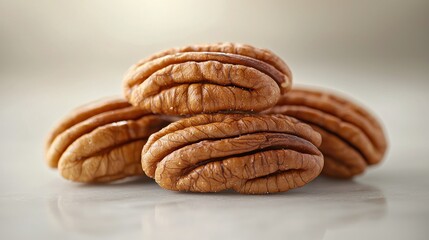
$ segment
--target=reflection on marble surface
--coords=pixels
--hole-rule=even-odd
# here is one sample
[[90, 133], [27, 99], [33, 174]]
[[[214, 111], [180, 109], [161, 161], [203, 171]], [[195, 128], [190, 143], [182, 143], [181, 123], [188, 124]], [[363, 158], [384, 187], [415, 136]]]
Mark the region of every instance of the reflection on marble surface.
[[327, 230], [356, 224], [361, 221], [381, 219], [385, 216], [388, 208], [386, 199], [382, 191], [375, 187], [350, 181], [337, 181], [324, 178], [319, 178], [307, 187], [286, 193], [266, 196], [247, 196], [239, 195], [233, 192], [226, 192], [218, 194], [189, 194], [164, 191], [152, 182], [145, 180], [137, 180], [109, 185], [98, 185], [80, 186], [79, 193], [73, 191], [61, 193], [57, 198], [48, 201], [49, 213], [53, 219], [64, 231], [77, 236], [93, 236], [113, 238], [125, 235], [134, 232], [145, 239], [174, 239], [178, 236], [185, 236], [190, 239], [204, 236], [204, 239], [219, 239], [235, 235], [242, 239], [274, 238], [280, 236], [287, 236], [291, 239], [323, 239]]

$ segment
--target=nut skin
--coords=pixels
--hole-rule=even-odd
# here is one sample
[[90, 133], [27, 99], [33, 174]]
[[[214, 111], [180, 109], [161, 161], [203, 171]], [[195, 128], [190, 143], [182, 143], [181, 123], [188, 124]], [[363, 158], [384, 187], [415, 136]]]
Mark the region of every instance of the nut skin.
[[291, 88], [292, 75], [287, 65], [277, 56], [268, 50], [259, 49], [248, 45], [228, 43], [217, 43], [219, 44], [198, 45], [172, 49], [159, 53], [139, 62], [131, 67], [124, 78], [124, 94], [131, 104], [154, 113], [159, 113], [173, 115], [180, 115], [234, 111], [255, 112], [267, 109], [275, 105], [281, 94], [286, 92]]
[[172, 123], [150, 137], [142, 152], [142, 163], [143, 169], [148, 176], [155, 179], [160, 186], [166, 189], [178, 191], [205, 192], [216, 192], [228, 189], [232, 189], [242, 194], [262, 194], [282, 192], [305, 185], [319, 175], [323, 167], [323, 156], [317, 147], [321, 142], [321, 136], [309, 126], [294, 119], [283, 115], [241, 114], [201, 114]]
[[287, 94], [283, 95], [275, 107], [264, 112], [268, 113], [284, 114], [298, 119], [310, 125], [322, 135], [322, 142], [320, 149], [324, 156], [325, 160], [325, 164], [322, 173], [325, 175], [336, 178], [351, 178], [364, 172], [367, 166], [378, 164], [382, 159], [386, 151], [387, 145], [386, 138], [381, 125], [375, 117], [365, 109], [352, 101], [337, 94], [322, 90], [307, 88], [294, 88]]
[[172, 117], [154, 115], [132, 106], [125, 100], [121, 98], [106, 98], [83, 106], [74, 110], [57, 124], [48, 136], [46, 143], [45, 152], [47, 162], [50, 167], [57, 168], [63, 177], [70, 180], [80, 182], [107, 182], [135, 175], [143, 175], [140, 162], [142, 148], [150, 134], [154, 133], [174, 120]]

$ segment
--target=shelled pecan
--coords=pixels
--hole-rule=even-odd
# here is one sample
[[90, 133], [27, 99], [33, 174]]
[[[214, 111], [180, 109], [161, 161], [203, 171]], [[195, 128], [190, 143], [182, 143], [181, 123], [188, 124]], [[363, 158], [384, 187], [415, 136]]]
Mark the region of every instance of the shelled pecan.
[[124, 79], [124, 90], [125, 96], [131, 104], [154, 113], [174, 114], [179, 115], [220, 112], [225, 111], [244, 111], [248, 112], [265, 110], [275, 105], [281, 94], [287, 92], [291, 86], [292, 75], [288, 67], [280, 58], [270, 51], [257, 48], [247, 45], [228, 43], [198, 45], [172, 49], [159, 53], [139, 62], [130, 68]]
[[140, 163], [141, 151], [149, 135], [157, 131], [172, 121], [171, 117], [153, 115], [148, 112], [132, 106], [125, 99], [115, 98], [110, 98], [91, 103], [74, 110], [66, 117], [51, 131], [46, 142], [45, 152], [48, 165], [55, 168], [57, 167], [64, 178], [81, 182], [106, 182], [130, 176], [143, 174]]
[[386, 139], [381, 125], [375, 117], [364, 108], [351, 101], [336, 94], [330, 93], [321, 90], [293, 88], [288, 94], [283, 95], [276, 106], [265, 113], [279, 113], [294, 117], [304, 122], [309, 124], [322, 135], [322, 142], [320, 149], [324, 156], [325, 162], [323, 173], [328, 176], [340, 178], [350, 178], [356, 175], [363, 173], [367, 166], [379, 163], [382, 159], [387, 147]]
[[181, 191], [204, 192], [214, 192], [231, 189], [241, 193], [252, 194], [260, 194], [282, 192], [305, 185], [319, 175], [323, 166], [323, 156], [317, 148], [321, 141], [320, 135], [309, 126], [294, 119], [281, 115], [243, 114], [202, 114], [174, 122], [151, 136], [143, 149], [142, 156], [142, 163], [143, 169], [148, 176], [154, 178], [161, 187], [172, 190]]

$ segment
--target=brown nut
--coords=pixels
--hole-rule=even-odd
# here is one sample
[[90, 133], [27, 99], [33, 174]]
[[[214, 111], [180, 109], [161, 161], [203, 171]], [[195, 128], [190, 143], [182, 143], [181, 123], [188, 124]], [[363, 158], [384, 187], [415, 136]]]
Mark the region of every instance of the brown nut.
[[294, 117], [304, 122], [309, 124], [322, 135], [322, 142], [320, 149], [324, 156], [325, 162], [323, 173], [328, 176], [340, 178], [350, 178], [356, 175], [363, 173], [367, 166], [379, 163], [382, 159], [387, 147], [386, 139], [380, 124], [368, 111], [349, 100], [331, 93], [328, 93], [320, 90], [300, 89], [293, 88], [288, 94], [283, 95], [276, 106], [265, 113], [279, 113]]
[[173, 123], [151, 136], [144, 147], [142, 155], [142, 163], [143, 169], [148, 176], [154, 178], [161, 187], [172, 190], [181, 191], [204, 192], [215, 192], [230, 189], [247, 194], [260, 194], [282, 192], [302, 186], [312, 180], [319, 175], [323, 167], [323, 156], [317, 148], [321, 141], [320, 135], [309, 126], [295, 119], [280, 115], [244, 114], [222, 114], [210, 115], [202, 114]]
[[172, 49], [159, 53], [139, 62], [130, 68], [124, 79], [124, 93], [129, 102], [153, 113], [159, 113], [180, 115], [218, 112], [225, 111], [262, 111], [275, 105], [279, 98], [281, 93], [287, 92], [291, 86], [291, 73], [287, 65], [277, 56], [268, 50], [260, 49], [247, 45], [228, 43], [220, 43], [208, 45], [198, 45]]
[[45, 152], [48, 165], [52, 167], [58, 167], [61, 174], [64, 178], [81, 182], [107, 182], [134, 175], [144, 175], [140, 165], [141, 151], [149, 135], [169, 124], [172, 120], [166, 117], [149, 114], [145, 111], [132, 106], [123, 99], [115, 98], [102, 100], [88, 104], [76, 109], [59, 123], [48, 136]]

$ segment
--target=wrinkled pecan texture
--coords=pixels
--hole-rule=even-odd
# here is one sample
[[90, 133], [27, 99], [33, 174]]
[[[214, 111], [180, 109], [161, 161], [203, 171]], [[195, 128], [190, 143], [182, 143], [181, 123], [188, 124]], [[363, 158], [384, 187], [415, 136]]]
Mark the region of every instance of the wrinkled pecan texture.
[[339, 178], [350, 178], [364, 172], [368, 165], [373, 165], [379, 163], [382, 159], [385, 153], [387, 146], [386, 138], [380, 123], [369, 111], [350, 100], [336, 94], [321, 90], [312, 89], [294, 88], [287, 94], [283, 95], [276, 106], [265, 112], [270, 113], [283, 114], [294, 117], [310, 125], [322, 135], [322, 143], [320, 149], [324, 156], [325, 162], [323, 173], [329, 176]]
[[260, 49], [247, 45], [228, 43], [218, 43], [220, 44], [200, 45], [172, 49], [159, 53], [139, 62], [130, 68], [124, 79], [124, 89], [125, 97], [134, 105], [154, 113], [178, 115], [221, 112], [226, 111], [243, 111], [248, 112], [265, 110], [275, 105], [281, 94], [287, 92], [291, 86], [291, 73], [287, 65], [277, 56], [268, 50]]
[[317, 148], [321, 141], [320, 135], [309, 126], [294, 119], [281, 115], [241, 114], [202, 114], [178, 121], [169, 125], [150, 137], [142, 152], [142, 165], [146, 174], [155, 179], [160, 186], [167, 189], [179, 191], [206, 192], [216, 192], [228, 189], [247, 194], [260, 194], [282, 192], [302, 186], [315, 178], [321, 172], [323, 165], [323, 156]]
[[64, 178], [81, 182], [107, 182], [130, 176], [144, 174], [140, 165], [141, 151], [149, 135], [157, 131], [170, 123], [172, 119], [166, 117], [149, 114], [145, 111], [132, 106], [122, 98], [108, 98], [88, 104], [76, 109], [58, 123], [48, 136], [45, 151], [48, 165], [59, 169], [60, 173]]

